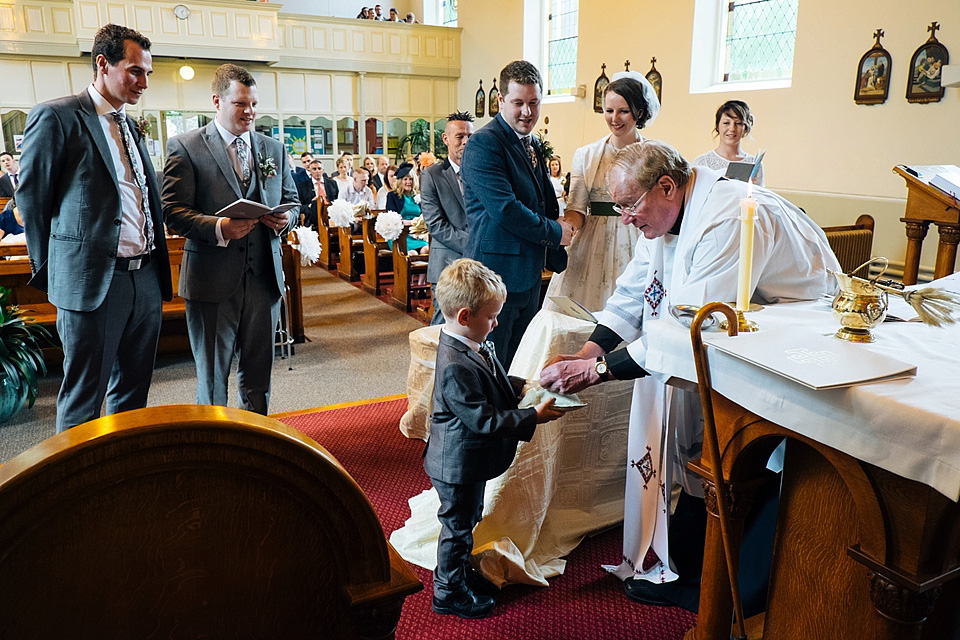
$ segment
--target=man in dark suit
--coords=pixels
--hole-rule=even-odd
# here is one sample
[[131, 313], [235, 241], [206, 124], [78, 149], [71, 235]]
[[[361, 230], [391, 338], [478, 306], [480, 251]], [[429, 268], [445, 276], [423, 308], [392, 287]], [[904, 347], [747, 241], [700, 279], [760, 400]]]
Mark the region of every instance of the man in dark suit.
[[57, 431], [97, 418], [105, 397], [107, 414], [145, 407], [153, 369], [161, 320], [161, 300], [173, 297], [157, 181], [144, 140], [135, 122], [125, 112], [126, 104], [136, 104], [146, 89], [152, 68], [151, 41], [132, 29], [111, 24], [97, 31], [92, 50], [95, 82], [79, 94], [36, 105], [27, 118], [16, 200], [23, 218], [33, 277], [30, 284], [47, 292], [50, 302], [57, 307], [57, 327], [64, 351], [64, 378], [57, 401]]
[[282, 204], [299, 203], [283, 147], [278, 141], [253, 131], [258, 101], [256, 82], [246, 69], [227, 63], [216, 70], [213, 83], [213, 102], [216, 109], [216, 119], [205, 127], [168, 140], [162, 197], [165, 217], [171, 229], [186, 238], [180, 277], [180, 294], [186, 301], [186, 320], [198, 376], [197, 404], [226, 405], [228, 380], [234, 353], [238, 358], [238, 392], [240, 408], [267, 414], [276, 327], [284, 285], [281, 261], [281, 235], [286, 233], [299, 212], [270, 213], [253, 219], [227, 218], [215, 213], [240, 198], [256, 201], [272, 208]]
[[0, 152], [0, 165], [5, 173], [0, 178], [0, 197], [12, 198], [18, 185], [19, 177], [19, 166], [13, 155], [6, 151]]
[[466, 112], [454, 112], [448, 116], [442, 139], [448, 150], [448, 156], [443, 162], [426, 168], [421, 175], [421, 205], [423, 218], [430, 231], [430, 248], [427, 275], [427, 280], [431, 283], [434, 294], [434, 313], [431, 324], [439, 324], [444, 320], [435, 298], [435, 285], [443, 269], [454, 260], [462, 257], [467, 239], [467, 220], [464, 208], [463, 187], [460, 177], [460, 165], [467, 142], [473, 134], [473, 116]]
[[336, 181], [326, 176], [322, 164], [319, 160], [314, 160], [309, 167], [311, 179], [304, 182], [297, 183], [298, 196], [302, 206], [301, 210], [304, 215], [304, 224], [316, 228], [318, 222], [317, 201], [322, 199], [327, 205], [336, 200], [339, 194], [339, 189]]
[[291, 166], [291, 171], [293, 175], [294, 181], [297, 185], [303, 182], [310, 182], [309, 166], [314, 160], [313, 155], [309, 152], [303, 152], [300, 157], [301, 167], [295, 167]]
[[463, 175], [467, 216], [471, 229], [464, 255], [486, 264], [503, 278], [509, 293], [497, 327], [490, 335], [504, 365], [508, 369], [523, 333], [537, 311], [541, 284], [541, 276], [545, 263], [552, 271], [562, 271], [566, 264], [566, 253], [561, 247], [569, 245], [573, 231], [569, 223], [558, 221], [559, 209], [539, 145], [531, 134], [538, 121], [542, 95], [542, 78], [535, 66], [525, 61], [513, 61], [500, 74], [499, 114], [474, 135], [463, 156]]

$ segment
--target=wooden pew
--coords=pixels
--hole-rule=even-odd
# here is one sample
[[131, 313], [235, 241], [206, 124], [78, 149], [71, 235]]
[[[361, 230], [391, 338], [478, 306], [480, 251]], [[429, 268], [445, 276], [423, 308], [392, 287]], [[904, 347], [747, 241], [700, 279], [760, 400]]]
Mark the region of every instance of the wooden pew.
[[322, 267], [328, 270], [334, 270], [339, 257], [339, 233], [336, 227], [331, 226], [325, 203], [318, 202], [318, 232], [321, 249], [320, 257], [317, 263]]
[[338, 227], [340, 253], [337, 271], [339, 277], [350, 282], [358, 281], [364, 271], [363, 250], [363, 237], [360, 233], [354, 234], [350, 227]]
[[422, 589], [420, 580], [387, 540], [371, 504], [355, 481], [332, 455], [313, 440], [275, 420], [236, 409], [202, 406], [166, 406], [130, 411], [89, 422], [50, 438], [0, 466], [0, 581], [0, 624], [5, 636], [38, 640], [170, 637], [237, 638], [394, 638], [405, 597]]
[[375, 227], [376, 217], [363, 219], [362, 230], [364, 261], [364, 271], [361, 277], [361, 283], [364, 290], [378, 297], [382, 292], [382, 279], [385, 274], [393, 273], [393, 256], [392, 251], [384, 238], [377, 233]]
[[414, 292], [429, 297], [430, 285], [413, 285], [413, 280], [421, 274], [426, 274], [428, 263], [428, 255], [409, 256], [407, 252], [407, 240], [409, 226], [405, 224], [399, 237], [393, 242], [394, 284], [391, 299], [392, 304], [402, 310], [408, 312], [412, 311], [412, 301]]

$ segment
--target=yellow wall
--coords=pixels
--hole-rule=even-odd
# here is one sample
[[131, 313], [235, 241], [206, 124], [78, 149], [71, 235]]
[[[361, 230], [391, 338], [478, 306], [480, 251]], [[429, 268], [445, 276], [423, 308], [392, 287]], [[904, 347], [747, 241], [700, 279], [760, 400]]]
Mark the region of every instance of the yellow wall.
[[[673, 144], [689, 159], [716, 146], [711, 132], [716, 106], [733, 96], [748, 101], [757, 119], [752, 138], [744, 146], [747, 151], [766, 150], [766, 184], [802, 206], [822, 225], [852, 221], [861, 211], [873, 214], [879, 226], [874, 252], [898, 262], [904, 258], [905, 238], [901, 222], [906, 194], [903, 180], [890, 171], [895, 164], [960, 164], [960, 89], [950, 87], [941, 103], [907, 104], [905, 94], [910, 57], [929, 35], [925, 28], [936, 19], [942, 26], [937, 37], [952, 54], [954, 64], [960, 62], [960, 2], [937, 0], [880, 0], [800, 0], [792, 87], [784, 89], [728, 93], [689, 94], [693, 2], [580, 0], [578, 83], [587, 85], [588, 97], [569, 103], [545, 105], [541, 115], [550, 117], [549, 139], [567, 162], [576, 148], [607, 133], [602, 117], [592, 111], [592, 87], [605, 61], [608, 77], [630, 58], [632, 68], [646, 73], [653, 55], [663, 76], [663, 109], [656, 123], [643, 134]], [[463, 28], [460, 106], [472, 107], [478, 79], [483, 78], [485, 91], [503, 64], [522, 55], [522, 3], [515, 0], [487, 0], [483, 3], [460, 3], [459, 27]], [[857, 106], [853, 101], [857, 61], [873, 44], [872, 33], [879, 27], [886, 31], [882, 42], [893, 58], [890, 94], [885, 105]], [[932, 227], [925, 243], [922, 265], [933, 266], [937, 234]]]

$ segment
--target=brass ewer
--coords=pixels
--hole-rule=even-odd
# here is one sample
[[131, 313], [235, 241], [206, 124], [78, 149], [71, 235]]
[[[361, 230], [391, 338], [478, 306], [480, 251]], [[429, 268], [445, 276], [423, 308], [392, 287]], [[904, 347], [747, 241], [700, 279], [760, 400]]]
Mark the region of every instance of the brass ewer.
[[832, 304], [834, 315], [840, 322], [842, 326], [834, 335], [839, 339], [852, 342], [865, 343], [873, 342], [875, 339], [870, 330], [882, 323], [886, 315], [889, 304], [888, 292], [877, 285], [877, 281], [887, 268], [887, 258], [875, 258], [857, 268], [854, 272], [869, 264], [882, 261], [883, 267], [877, 275], [869, 279], [865, 279], [844, 273], [832, 272], [837, 279], [840, 289]]

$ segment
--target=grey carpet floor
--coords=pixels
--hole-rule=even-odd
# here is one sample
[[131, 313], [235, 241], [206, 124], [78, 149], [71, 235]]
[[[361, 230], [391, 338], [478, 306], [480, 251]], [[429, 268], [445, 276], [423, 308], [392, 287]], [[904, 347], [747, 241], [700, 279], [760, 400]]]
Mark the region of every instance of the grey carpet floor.
[[[401, 394], [405, 393], [406, 374], [409, 363], [408, 333], [424, 325], [418, 321], [317, 267], [304, 267], [302, 281], [305, 332], [309, 342], [295, 346], [295, 354], [286, 359], [276, 358], [273, 369], [270, 413], [274, 414]], [[23, 410], [0, 427], [0, 462], [8, 460], [55, 433], [55, 403], [62, 377], [59, 369], [41, 380], [39, 397], [33, 408]], [[189, 353], [159, 357], [154, 371], [148, 406], [194, 403], [196, 390], [196, 373], [193, 360]], [[237, 406], [235, 376], [230, 379], [229, 406]]]

